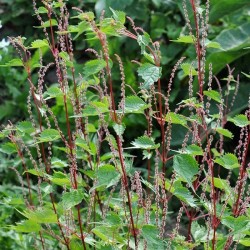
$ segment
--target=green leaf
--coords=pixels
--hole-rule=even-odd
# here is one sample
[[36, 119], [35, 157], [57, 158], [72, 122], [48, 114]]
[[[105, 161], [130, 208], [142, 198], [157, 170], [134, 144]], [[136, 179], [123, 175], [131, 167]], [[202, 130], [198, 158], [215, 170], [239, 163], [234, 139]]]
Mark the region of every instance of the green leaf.
[[223, 179], [215, 177], [213, 178], [214, 182], [214, 185], [215, 187], [220, 189], [224, 191], [228, 194], [231, 194], [232, 191], [227, 181]]
[[105, 242], [109, 241], [109, 238], [107, 234], [109, 228], [106, 227], [106, 228], [103, 226], [100, 226], [96, 227], [91, 231], [96, 235], [102, 240]]
[[136, 96], [129, 96], [125, 98], [125, 112], [128, 113], [144, 113], [142, 112], [150, 106], [144, 102], [140, 97]]
[[18, 232], [27, 233], [34, 232], [38, 233], [41, 229], [41, 225], [37, 223], [34, 221], [28, 220], [26, 220], [20, 223], [17, 223], [16, 226], [11, 226], [11, 228]]
[[192, 187], [192, 182], [194, 177], [198, 172], [199, 171], [198, 164], [196, 161], [193, 157], [193, 156], [186, 154], [179, 154], [174, 156], [173, 165], [173, 167], [176, 173], [182, 178]]
[[205, 227], [200, 225], [199, 225], [197, 221], [193, 221], [191, 227], [191, 232], [195, 240], [195, 242], [206, 242], [207, 240], [207, 231]]
[[[212, 41], [218, 43], [221, 45], [222, 49], [217, 49], [212, 53], [209, 54], [207, 58], [207, 64], [208, 66], [211, 62], [213, 65], [213, 70], [214, 74], [216, 74], [225, 67], [226, 64], [230, 64], [233, 61], [250, 52], [247, 50], [242, 49], [249, 46], [250, 46], [250, 22], [248, 21], [241, 25], [237, 25], [235, 29], [235, 27], [229, 29], [225, 29]], [[228, 0], [223, 0], [223, 2], [227, 1]], [[222, 1], [218, 1], [216, 2], [220, 2]], [[217, 59], [220, 58], [220, 60]]]
[[14, 143], [10, 142], [5, 142], [7, 143], [2, 144], [0, 148], [0, 151], [4, 153], [9, 154], [16, 153], [17, 151], [16, 145]]
[[240, 114], [241, 115], [237, 115], [233, 118], [228, 118], [228, 122], [229, 121], [233, 122], [236, 126], [240, 127], [244, 127], [250, 125], [250, 121], [248, 119], [246, 115]]
[[234, 234], [234, 235], [248, 230], [250, 229], [250, 225], [249, 223], [250, 221], [248, 217], [242, 215], [236, 218], [231, 216], [227, 216], [222, 218], [221, 223], [226, 226], [233, 230], [234, 231], [230, 234]]
[[107, 214], [106, 218], [106, 222], [111, 226], [120, 226], [122, 224], [122, 220], [120, 216], [116, 213], [112, 211], [111, 211]]
[[[69, 245], [71, 250], [83, 250], [83, 248], [82, 241], [80, 239], [75, 236], [71, 236], [70, 245]], [[92, 236], [89, 235], [84, 238], [85, 243], [89, 244], [87, 245], [95, 246], [96, 241], [95, 240]], [[87, 249], [89, 249], [88, 247]]]
[[113, 125], [113, 127], [117, 135], [119, 136], [123, 135], [124, 132], [126, 127], [125, 126], [124, 124], [117, 124], [117, 123]]
[[221, 1], [215, 0], [211, 0], [210, 2], [211, 8], [209, 18], [210, 22], [213, 23], [224, 16], [225, 15], [230, 14], [238, 9], [239, 9], [248, 5], [250, 1], [246, 0], [237, 0], [239, 1], [231, 0], [219, 0]]
[[93, 124], [87, 124], [86, 129], [87, 133], [93, 133], [97, 132], [97, 130]]
[[187, 155], [188, 154], [196, 156], [197, 155], [203, 155], [203, 151], [202, 148], [197, 145], [193, 144], [188, 146], [184, 149], [184, 151]]
[[87, 62], [84, 66], [83, 71], [85, 77], [99, 73], [104, 67], [105, 69], [106, 63], [103, 59], [93, 59], [95, 60], [91, 60]]
[[44, 182], [42, 183], [41, 184], [40, 189], [41, 189], [43, 197], [44, 197], [53, 192], [53, 188], [52, 185], [49, 184], [45, 182]]
[[75, 17], [78, 18], [81, 20], [85, 20], [90, 21], [94, 20], [95, 16], [93, 12], [86, 12], [82, 13]]
[[35, 128], [33, 128], [32, 123], [28, 121], [21, 121], [23, 122], [19, 122], [17, 126], [17, 128], [20, 132], [24, 133], [31, 134], [35, 132]]
[[220, 43], [211, 41], [207, 41], [206, 43], [206, 47], [208, 48], [212, 48], [221, 49], [221, 47]]
[[120, 11], [114, 10], [110, 7], [109, 8], [113, 14], [113, 18], [117, 21], [118, 21], [122, 24], [124, 24], [126, 20], [126, 14], [124, 12]]
[[173, 194], [182, 201], [186, 203], [192, 207], [197, 207], [196, 203], [195, 205], [195, 200], [194, 198], [188, 189], [188, 188], [182, 186], [182, 185], [180, 181], [176, 181], [173, 186], [174, 189]]
[[84, 200], [85, 193], [81, 190], [77, 190], [75, 189], [68, 192], [63, 193], [62, 198], [62, 203], [63, 209], [68, 210], [82, 202], [83, 198]]
[[233, 138], [233, 134], [227, 129], [221, 128], [216, 128], [216, 132], [217, 132], [222, 135], [231, 139]]
[[87, 141], [82, 138], [79, 137], [75, 140], [75, 144], [89, 153], [92, 154], [92, 153], [88, 145]]
[[144, 225], [142, 228], [141, 233], [143, 237], [147, 242], [150, 245], [158, 245], [160, 243], [159, 240], [158, 236], [159, 232], [157, 227], [154, 225], [147, 224], [149, 225]]
[[139, 67], [137, 71], [139, 76], [141, 76], [144, 81], [144, 83], [141, 87], [141, 88], [148, 89], [154, 84], [154, 82], [158, 81], [158, 80], [161, 76], [161, 67], [158, 67], [152, 64], [148, 63], [144, 63]]
[[87, 21], [83, 21], [81, 22], [76, 26], [78, 27], [70, 27], [72, 28], [68, 30], [71, 32], [78, 32], [76, 36], [72, 39], [75, 40], [83, 33], [87, 31], [90, 31], [91, 29], [90, 25]]
[[72, 239], [71, 241], [70, 239], [70, 244], [69, 245], [70, 249], [75, 250], [83, 250], [83, 248], [81, 240], [76, 239]]
[[243, 72], [241, 72], [243, 75], [250, 79], [250, 75]]
[[44, 92], [44, 99], [47, 100], [51, 99], [56, 97], [63, 96], [62, 90], [58, 87], [56, 86], [52, 86], [48, 88], [47, 91]]
[[[93, 116], [97, 116], [102, 113], [106, 113], [110, 111], [106, 108], [105, 107], [105, 110], [102, 110], [102, 112], [98, 112], [95, 107], [94, 107], [90, 105], [88, 106], [87, 106], [83, 109], [82, 116], [84, 117]], [[100, 101], [99, 103], [101, 103]]]
[[53, 183], [60, 186], [69, 186], [71, 185], [70, 178], [65, 174], [59, 171], [54, 171], [54, 172], [53, 176], [48, 176], [49, 180]]
[[0, 67], [15, 67], [24, 66], [24, 65], [21, 59], [17, 58], [11, 60], [10, 61], [5, 63], [4, 65], [0, 65]]
[[155, 149], [160, 147], [160, 144], [155, 144], [154, 139], [149, 137], [145, 135], [140, 137], [139, 137], [132, 142], [131, 144], [135, 147], [137, 148], [149, 150], [150, 149]]
[[98, 182], [97, 186], [93, 187], [95, 188], [103, 186], [107, 186], [105, 187], [107, 188], [113, 185], [118, 182], [120, 178], [120, 174], [114, 166], [106, 164], [98, 168], [98, 169], [96, 172], [96, 177]]
[[143, 55], [150, 63], [154, 64], [155, 62], [154, 61], [154, 57], [150, 54], [145, 51], [144, 50]]
[[198, 75], [198, 73], [191, 64], [187, 63], [183, 63], [182, 65], [181, 63], [181, 67], [184, 73], [184, 76], [189, 76], [191, 74], [193, 76]]
[[106, 136], [105, 141], [106, 139], [109, 143], [110, 144], [111, 143], [114, 148], [117, 149], [118, 149], [117, 142], [115, 138], [111, 133], [110, 135]]
[[146, 159], [150, 159], [152, 156], [152, 152], [150, 152], [147, 150], [143, 150], [143, 160]]
[[40, 134], [39, 141], [42, 142], [47, 142], [56, 140], [60, 138], [60, 134], [59, 131], [58, 131], [54, 129], [47, 129], [43, 130]]
[[[138, 43], [141, 48], [141, 54], [145, 54], [146, 53], [145, 49], [147, 45], [148, 47], [148, 43], [149, 44], [151, 40], [150, 41], [150, 37], [148, 33], [144, 32], [143, 35], [137, 35], [137, 41]], [[154, 59], [153, 62], [154, 64]]]
[[93, 155], [96, 155], [97, 153], [97, 144], [96, 146], [95, 142], [91, 142], [89, 143], [89, 147], [91, 151], [92, 156]]
[[237, 157], [233, 154], [230, 153], [226, 154], [220, 157], [221, 158], [217, 158], [216, 157], [215, 162], [227, 169], [232, 169], [237, 168], [239, 167], [239, 163]]
[[29, 48], [35, 49], [45, 47], [49, 47], [48, 41], [45, 39], [41, 40], [39, 39], [37, 40], [36, 40], [31, 43], [31, 47]]
[[156, 193], [155, 188], [151, 183], [142, 178], [141, 177], [141, 182], [147, 187], [155, 193]]
[[191, 44], [189, 43], [194, 44], [195, 38], [194, 36], [189, 35], [187, 36], [182, 36], [180, 37], [176, 40], [171, 40], [171, 41], [179, 43], [186, 43]]
[[63, 168], [68, 166], [67, 162], [64, 161], [56, 157], [52, 157], [51, 162], [51, 167], [54, 168]]
[[239, 242], [240, 244], [245, 246], [250, 247], [250, 238], [248, 238], [250, 237], [239, 240]]
[[197, 108], [201, 108], [203, 107], [202, 103], [201, 103], [194, 97], [191, 98], [183, 100], [179, 103], [177, 104], [183, 104], [183, 103], [188, 105], [193, 106]]
[[25, 173], [29, 173], [36, 176], [40, 176], [43, 177], [44, 176], [44, 172], [42, 170], [30, 169], [24, 172]]
[[102, 32], [108, 35], [113, 36], [120, 36], [119, 30], [123, 29], [124, 27], [122, 23], [113, 19], [114, 18], [106, 18], [102, 20], [100, 24], [100, 28], [101, 32]]
[[109, 107], [109, 103], [106, 97], [101, 101], [94, 101], [92, 102], [87, 106], [83, 109], [83, 113], [82, 115], [83, 117], [90, 116], [97, 116], [101, 114], [110, 112]]
[[206, 91], [203, 91], [204, 95], [205, 95], [214, 100], [217, 102], [221, 103], [221, 97], [220, 93], [214, 90], [210, 90]]
[[52, 4], [53, 8], [59, 8], [63, 7], [64, 3], [60, 1], [57, 2], [55, 1], [54, 0]]
[[47, 8], [41, 6], [41, 7], [38, 8], [37, 11], [39, 14], [45, 14], [46, 13], [47, 15], [48, 11]]
[[42, 24], [44, 25], [38, 26], [34, 26], [34, 28], [47, 28], [51, 26], [58, 26], [57, 20], [53, 19], [46, 21]]
[[117, 243], [122, 243], [124, 242], [124, 238], [123, 238], [119, 235], [117, 227], [110, 227], [106, 225], [104, 226], [98, 226], [93, 229], [92, 232], [97, 236], [104, 242], [108, 245], [113, 245]]
[[185, 116], [178, 114], [177, 114], [173, 112], [170, 112], [166, 115], [165, 119], [168, 123], [177, 124], [179, 124], [185, 127], [186, 127], [187, 123], [187, 118]]
[[38, 223], [56, 223], [57, 221], [57, 216], [52, 208], [44, 207], [42, 208], [40, 208], [34, 211], [32, 210], [25, 210], [25, 211], [21, 213], [23, 215], [30, 220], [35, 222]]
[[73, 67], [73, 62], [72, 62], [68, 53], [64, 51], [63, 51], [59, 53], [59, 55], [65, 62], [68, 67]]

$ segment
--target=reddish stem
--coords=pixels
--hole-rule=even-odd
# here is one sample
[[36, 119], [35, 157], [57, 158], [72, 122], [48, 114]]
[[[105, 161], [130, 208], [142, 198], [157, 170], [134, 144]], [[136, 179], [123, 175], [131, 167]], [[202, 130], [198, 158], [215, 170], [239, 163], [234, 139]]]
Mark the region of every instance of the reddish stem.
[[196, 30], [196, 49], [197, 53], [198, 67], [198, 75], [199, 91], [200, 97], [202, 100], [203, 94], [202, 78], [203, 72], [201, 70], [201, 49], [199, 33], [199, 24], [197, 18], [197, 12], [195, 4], [195, 0], [190, 0], [190, 1], [194, 15], [195, 26]]
[[39, 234], [42, 245], [42, 249], [45, 250], [44, 239], [43, 239], [41, 231], [39, 231]]
[[192, 224], [193, 220], [193, 213], [194, 212], [190, 211], [189, 221], [188, 226], [188, 231], [187, 238], [188, 242], [192, 242], [191, 229]]
[[[137, 248], [137, 238], [136, 233], [137, 233], [135, 228], [133, 216], [132, 211], [132, 204], [129, 192], [128, 181], [124, 160], [122, 154], [122, 147], [121, 149], [122, 142], [119, 136], [117, 134], [116, 140], [117, 140], [119, 159], [121, 164], [122, 174], [122, 180], [125, 187], [126, 192], [127, 196], [129, 209], [130, 215], [130, 219], [132, 227], [133, 235], [135, 241], [135, 245]], [[119, 123], [116, 113], [116, 107], [113, 92], [113, 87], [111, 75], [111, 71], [109, 66], [108, 57], [106, 53], [107, 52], [105, 48], [106, 44], [102, 33], [96, 28], [96, 32], [101, 43], [102, 48], [103, 48], [106, 65], [106, 69], [108, 77], [109, 89], [111, 101], [111, 105], [112, 111], [113, 113], [112, 118], [115, 123]]]
[[[240, 182], [238, 191], [237, 198], [233, 211], [235, 217], [237, 217], [239, 214], [239, 203], [241, 195], [243, 188], [243, 179], [246, 173], [246, 169], [247, 165], [246, 163], [247, 159], [247, 153], [245, 153], [244, 156], [243, 163], [242, 161], [240, 172]], [[250, 131], [249, 129], [248, 135], [248, 139], [246, 147], [245, 152], [248, 152], [250, 141]], [[250, 126], [249, 127], [250, 129]]]
[[[69, 143], [68, 141], [70, 152], [71, 157], [73, 158], [72, 142], [70, 125], [68, 112], [67, 101], [66, 93], [67, 92], [63, 91], [63, 98], [65, 111], [66, 121], [67, 131], [68, 137]], [[55, 59], [57, 59], [58, 55], [55, 48], [54, 31], [53, 33], [51, 14], [51, 9], [48, 7], [47, 6], [48, 12], [48, 16], [50, 24], [50, 30], [52, 42], [52, 53]], [[81, 238], [84, 249], [86, 249], [82, 227], [82, 224], [80, 212], [80, 206], [78, 205], [77, 207], [78, 219], [80, 230]], [[75, 167], [73, 170], [73, 176], [74, 184], [73, 188], [76, 189], [77, 189], [77, 175]], [[60, 67], [57, 62], [56, 64], [58, 68], [59, 78], [61, 79], [57, 79], [62, 82], [63, 82], [62, 71], [61, 73]], [[61, 232], [63, 232], [60, 225], [59, 225]], [[53, 203], [54, 211], [56, 211], [55, 208], [54, 204]], [[67, 243], [67, 247], [69, 250], [69, 247]]]

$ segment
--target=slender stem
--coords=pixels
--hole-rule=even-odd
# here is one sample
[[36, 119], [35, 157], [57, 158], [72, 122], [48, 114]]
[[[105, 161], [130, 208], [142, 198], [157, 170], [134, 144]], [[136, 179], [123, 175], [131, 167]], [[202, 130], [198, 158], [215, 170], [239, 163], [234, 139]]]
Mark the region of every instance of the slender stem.
[[196, 49], [197, 53], [198, 67], [198, 74], [199, 92], [201, 100], [203, 96], [203, 94], [202, 77], [203, 73], [201, 69], [201, 47], [200, 42], [199, 29], [199, 25], [197, 17], [197, 12], [195, 4], [195, 0], [190, 0], [192, 8], [194, 15], [195, 26], [196, 32]]
[[[40, 130], [41, 133], [43, 131], [42, 124], [42, 118], [39, 109], [39, 105], [37, 99], [35, 95], [35, 89], [34, 85], [32, 81], [31, 75], [31, 71], [29, 65], [27, 65], [26, 69], [28, 76], [28, 81], [30, 85], [32, 97], [33, 97], [34, 102], [38, 117], [38, 121]], [[50, 193], [50, 197], [54, 212], [56, 214], [57, 218], [57, 223], [59, 227], [60, 231], [65, 243], [67, 250], [71, 250], [69, 248], [69, 244], [62, 229], [61, 225], [59, 221], [59, 217], [56, 209], [53, 197], [53, 193]], [[48, 175], [50, 172], [50, 167], [47, 163], [44, 146], [44, 143], [41, 143], [41, 152], [43, 161], [45, 165], [45, 168]], [[27, 53], [25, 53], [26, 61], [28, 61]]]
[[52, 50], [54, 54], [55, 51], [55, 42], [53, 29], [52, 24], [51, 13], [51, 9], [47, 4], [48, 15], [50, 26], [50, 31], [52, 43]]
[[214, 171], [213, 164], [209, 164], [211, 167], [211, 173], [212, 177], [211, 175], [212, 182], [211, 180], [212, 184], [212, 190], [213, 206], [213, 215], [212, 222], [213, 234], [212, 245], [212, 249], [215, 250], [216, 238], [216, 230], [218, 225], [217, 224], [216, 207], [216, 194], [214, 182]]
[[[234, 216], [238, 216], [239, 212], [239, 207], [240, 199], [243, 188], [243, 179], [246, 173], [246, 169], [247, 153], [244, 154], [244, 159], [243, 159], [240, 171], [240, 182], [238, 190], [237, 198], [233, 212], [234, 214]], [[248, 135], [248, 139], [246, 147], [245, 152], [248, 152], [250, 141], [250, 131], [249, 129]]]
[[[124, 160], [122, 154], [122, 142], [119, 136], [117, 134], [116, 140], [117, 140], [119, 159], [121, 164], [122, 172], [122, 180], [125, 187], [127, 196], [129, 209], [130, 215], [130, 219], [132, 227], [133, 235], [135, 241], [135, 245], [137, 248], [137, 238], [136, 233], [133, 216], [132, 209], [132, 204], [129, 192], [128, 181]], [[108, 77], [109, 89], [110, 96], [111, 100], [111, 105], [112, 111], [113, 113], [112, 118], [115, 123], [119, 123], [116, 113], [116, 107], [113, 92], [113, 87], [111, 75], [111, 71], [109, 65], [108, 57], [107, 52], [105, 47], [106, 46], [105, 41], [105, 40], [102, 33], [96, 28], [96, 32], [98, 36], [102, 46], [104, 52], [104, 56], [106, 64], [106, 69]]]
[[[56, 62], [56, 66], [58, 67], [59, 78], [61, 79], [57, 79], [62, 83], [63, 83], [63, 78], [59, 63], [58, 62], [58, 53], [56, 53], [55, 46], [54, 34], [52, 26], [51, 14], [51, 10], [48, 6], [48, 16], [50, 24], [50, 30], [52, 42], [52, 52]], [[66, 93], [63, 88], [63, 98], [65, 111], [66, 121], [67, 130], [68, 138], [69, 141], [68, 141], [70, 152], [70, 156], [73, 158], [74, 157], [72, 147], [72, 138], [70, 126], [68, 110]], [[81, 238], [84, 249], [86, 249], [83, 232], [82, 225], [80, 210], [80, 206], [78, 204], [77, 207], [78, 219], [80, 230]], [[73, 168], [73, 176], [74, 184], [73, 188], [76, 189], [77, 189], [77, 173], [75, 168]], [[53, 206], [55, 208], [54, 203]], [[68, 248], [69, 248], [68, 244], [67, 247]], [[60, 228], [61, 230], [61, 225]]]
[[[71, 72], [72, 76], [73, 86], [73, 90], [76, 104], [75, 102], [75, 104], [77, 109], [77, 113], [80, 114], [81, 108], [79, 98], [77, 92], [77, 86], [76, 82], [75, 73], [74, 67], [70, 67]], [[67, 49], [70, 59], [70, 60], [73, 64], [73, 62], [72, 52], [69, 45], [68, 37], [69, 36], [65, 35], [66, 45]], [[80, 119], [81, 129], [84, 135], [85, 135], [85, 129], [83, 119], [81, 116]]]
[[121, 141], [119, 136], [117, 136], [119, 158], [120, 160], [122, 169], [123, 177], [122, 179], [126, 190], [128, 200], [128, 204], [130, 213], [130, 219], [132, 226], [133, 234], [135, 242], [135, 246], [137, 247], [137, 239], [135, 227], [134, 222], [132, 211], [132, 204], [129, 192], [128, 181], [128, 179], [126, 173], [125, 165], [124, 160], [122, 156], [121, 147]]
[[[28, 71], [28, 78], [29, 82], [31, 85], [31, 89], [33, 98], [37, 112], [39, 125], [40, 131], [41, 132], [43, 131], [42, 124], [42, 120], [40, 112], [38, 106], [37, 100], [35, 96], [34, 90], [34, 86], [32, 82], [30, 71], [29, 69]], [[70, 250], [68, 241], [65, 236], [59, 221], [59, 217], [55, 206], [53, 197], [53, 193], [50, 193], [50, 197], [54, 212], [56, 214], [57, 218], [57, 223], [59, 227], [60, 231], [65, 242], [65, 244], [68, 250]], [[44, 143], [41, 143], [41, 152], [43, 161], [45, 166], [46, 172], [48, 175], [50, 172], [50, 167], [48, 163], [47, 163], [44, 146]]]
[[54, 197], [53, 199], [53, 195], [52, 193], [48, 194], [50, 195], [50, 197], [52, 204], [55, 215], [56, 213], [57, 219], [57, 223], [58, 225], [63, 238], [66, 246], [67, 248], [67, 250], [70, 250], [69, 245], [68, 239], [66, 238], [64, 233], [62, 229], [62, 227], [60, 223], [59, 218], [56, 207], [55, 206]]
[[42, 249], [45, 250], [44, 239], [43, 239], [41, 231], [39, 231], [39, 234], [42, 245]]
[[84, 249], [85, 250], [86, 250], [85, 237], [83, 234], [82, 222], [81, 218], [80, 209], [80, 204], [78, 204], [77, 207], [78, 220], [80, 229], [81, 239]]
[[[64, 102], [65, 114], [66, 118], [66, 122], [69, 144], [70, 154], [73, 160], [74, 154], [73, 156], [72, 142], [72, 138], [70, 126], [68, 110], [66, 97], [66, 93], [64, 93], [63, 98]], [[82, 243], [85, 250], [86, 248], [86, 246], [84, 238], [85, 238], [83, 233], [82, 224], [81, 216], [80, 211], [80, 207], [78, 204], [77, 207], [78, 219], [80, 231]], [[77, 179], [77, 173], [75, 168], [73, 168], [73, 176], [74, 184], [73, 188], [76, 189], [78, 188]]]
[[190, 213], [190, 214], [188, 226], [188, 231], [187, 238], [188, 242], [191, 242], [192, 240], [191, 232], [191, 228], [193, 220], [193, 215], [191, 210]]

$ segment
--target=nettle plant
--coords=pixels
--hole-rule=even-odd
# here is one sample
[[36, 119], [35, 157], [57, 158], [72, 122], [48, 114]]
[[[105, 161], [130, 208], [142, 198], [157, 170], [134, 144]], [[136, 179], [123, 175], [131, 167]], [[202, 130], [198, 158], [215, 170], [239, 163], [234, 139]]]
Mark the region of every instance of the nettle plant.
[[[70, 19], [65, 3], [61, 1], [43, 1], [39, 6], [33, 0], [34, 10], [45, 36], [45, 40], [35, 40], [28, 47], [22, 37], [8, 39], [18, 52], [20, 59], [13, 59], [4, 66], [22, 66], [26, 72], [29, 88], [27, 107], [29, 118], [14, 125], [10, 122], [1, 132], [1, 138], [10, 141], [2, 143], [1, 150], [9, 155], [22, 190], [23, 203], [15, 197], [5, 197], [5, 204], [16, 207], [20, 220], [8, 230], [14, 230], [20, 235], [22, 249], [204, 249], [242, 249], [250, 245], [249, 172], [248, 150], [250, 137], [249, 130], [250, 108], [244, 114], [228, 116], [233, 107], [239, 85], [239, 78], [234, 79], [232, 70], [228, 67], [229, 75], [223, 88], [219, 80], [212, 75], [212, 65], [206, 65], [206, 50], [210, 47], [218, 48], [220, 44], [207, 40], [209, 9], [209, 0], [204, 8], [192, 0], [183, 2], [188, 34], [179, 38], [176, 42], [193, 44], [197, 55], [192, 61], [184, 58], [178, 60], [167, 82], [161, 82], [161, 64], [160, 43], [152, 41], [148, 33], [138, 26], [123, 12], [111, 9], [113, 17], [105, 17], [104, 13], [98, 20], [93, 13], [76, 9], [72, 21], [79, 21], [74, 25], [69, 24]], [[138, 83], [133, 86], [126, 84], [126, 71], [119, 55], [110, 53], [109, 44], [110, 39], [133, 39], [138, 45], [138, 54], [134, 62]], [[187, 98], [174, 105], [171, 101], [171, 92], [176, 74], [180, 70], [187, 77]], [[94, 47], [86, 50], [90, 59], [83, 64], [74, 59], [73, 40], [83, 38]], [[240, 131], [237, 145], [230, 145], [234, 134], [224, 127], [229, 123], [235, 124]], [[58, 81], [48, 87], [46, 83], [46, 74], [52, 67]], [[186, 4], [192, 9], [192, 22]], [[119, 82], [112, 77], [120, 73]], [[176, 140], [181, 140], [181, 145], [176, 147]], [[136, 131], [138, 136], [131, 139]]]

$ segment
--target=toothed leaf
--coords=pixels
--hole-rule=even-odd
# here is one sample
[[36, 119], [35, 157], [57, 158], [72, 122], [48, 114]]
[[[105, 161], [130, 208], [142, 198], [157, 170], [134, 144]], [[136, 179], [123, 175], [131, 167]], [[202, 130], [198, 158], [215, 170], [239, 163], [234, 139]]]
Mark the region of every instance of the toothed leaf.
[[220, 157], [215, 159], [215, 162], [227, 169], [231, 169], [238, 168], [239, 166], [238, 158], [233, 154], [229, 153], [227, 154], [226, 154]]
[[139, 76], [141, 76], [144, 81], [144, 83], [141, 87], [141, 88], [148, 89], [154, 84], [155, 81], [156, 83], [161, 76], [161, 67], [158, 67], [152, 64], [148, 63], [144, 63], [145, 64], [141, 64], [143, 65], [139, 67], [137, 71]]
[[81, 190], [72, 190], [69, 192], [67, 192], [62, 195], [62, 205], [65, 210], [68, 210], [73, 207], [81, 203], [85, 195], [83, 191]]
[[147, 136], [140, 136], [142, 137], [138, 137], [134, 142], [130, 143], [137, 148], [146, 149], [155, 149], [160, 147], [160, 144], [155, 144], [154, 140], [152, 140], [154, 139]]
[[214, 90], [210, 90], [206, 91], [203, 91], [204, 95], [205, 95], [214, 100], [217, 102], [221, 103], [221, 97], [220, 93]]
[[217, 132], [222, 135], [231, 139], [233, 138], [233, 134], [227, 129], [221, 128], [216, 128], [216, 132]]
[[193, 158], [193, 156], [186, 154], [179, 154], [174, 156], [173, 165], [173, 167], [176, 173], [181, 177], [191, 186], [192, 186], [192, 182], [194, 177], [198, 172], [199, 170], [197, 161]]
[[228, 120], [232, 122], [237, 126], [240, 127], [244, 127], [249, 125], [250, 123], [250, 122], [247, 117], [246, 115], [240, 114], [241, 115], [237, 115], [233, 118], [229, 118]]

